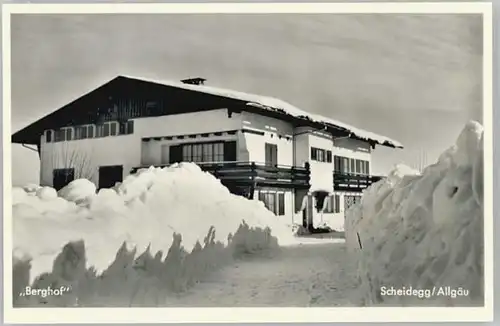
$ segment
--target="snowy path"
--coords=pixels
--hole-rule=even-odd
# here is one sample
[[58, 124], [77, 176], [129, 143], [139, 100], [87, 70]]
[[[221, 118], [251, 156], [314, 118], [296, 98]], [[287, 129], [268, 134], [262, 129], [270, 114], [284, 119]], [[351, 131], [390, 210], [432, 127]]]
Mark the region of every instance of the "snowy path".
[[208, 279], [175, 298], [169, 298], [167, 306], [189, 306], [206, 307], [215, 306], [224, 307], [233, 306], [247, 307], [266, 306], [352, 306], [348, 297], [354, 287], [353, 277], [354, 271], [348, 257], [344, 243], [320, 243], [281, 248], [280, 252], [240, 260], [222, 270], [211, 275]]

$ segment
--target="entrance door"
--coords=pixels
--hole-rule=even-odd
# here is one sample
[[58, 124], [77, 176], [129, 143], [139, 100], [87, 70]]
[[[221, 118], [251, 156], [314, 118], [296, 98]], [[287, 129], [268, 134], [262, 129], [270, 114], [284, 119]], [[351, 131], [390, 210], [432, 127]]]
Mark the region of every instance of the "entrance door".
[[104, 188], [110, 188], [114, 187], [117, 182], [122, 182], [123, 180], [123, 167], [122, 165], [119, 165], [115, 166], [101, 166], [99, 169], [99, 189]]
[[64, 168], [62, 169], [54, 169], [53, 172], [53, 188], [58, 191], [74, 180], [75, 176], [75, 173], [74, 168]]

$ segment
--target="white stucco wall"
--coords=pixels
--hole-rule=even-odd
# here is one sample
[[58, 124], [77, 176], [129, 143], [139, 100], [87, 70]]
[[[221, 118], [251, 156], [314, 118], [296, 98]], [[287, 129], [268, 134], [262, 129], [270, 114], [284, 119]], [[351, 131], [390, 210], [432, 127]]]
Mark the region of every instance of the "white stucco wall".
[[[61, 168], [75, 168], [75, 178], [84, 177], [98, 185], [98, 170], [99, 166], [117, 165], [123, 165], [124, 177], [129, 174], [130, 170], [134, 167], [140, 165], [141, 151], [141, 138], [136, 134], [126, 135], [89, 139], [76, 140], [64, 142], [46, 143], [42, 135], [41, 150], [40, 184], [46, 186], [53, 186], [53, 170]], [[86, 175], [81, 175], [81, 172]]]
[[297, 132], [295, 133], [298, 134], [294, 137], [295, 141], [295, 156], [294, 165], [302, 167], [304, 167], [305, 163], [310, 161], [310, 155], [309, 136], [306, 132], [306, 134], [301, 134]]
[[244, 133], [243, 135], [249, 154], [249, 160], [252, 161], [264, 163], [265, 161], [265, 143], [276, 144], [278, 149], [278, 164], [291, 166], [294, 165], [293, 152], [293, 130], [292, 125], [284, 121], [247, 112], [243, 112], [241, 115], [243, 128], [264, 132], [264, 135], [259, 135], [251, 133]]
[[[333, 172], [334, 168], [333, 157], [332, 155], [332, 162], [319, 162], [314, 160], [310, 160], [311, 176], [311, 191], [320, 190], [324, 190], [328, 192], [333, 192]], [[325, 133], [319, 132], [313, 132], [308, 134], [309, 136], [309, 145], [308, 154], [310, 157], [311, 153], [310, 147], [313, 147], [332, 151], [333, 144], [331, 136]]]
[[157, 137], [183, 135], [207, 133], [234, 130], [241, 129], [242, 123], [240, 114], [234, 113], [229, 119], [226, 108], [225, 109], [214, 110], [155, 117], [149, 117], [136, 119], [135, 126], [135, 133], [143, 137]]
[[371, 157], [371, 148], [368, 143], [357, 140], [345, 138], [341, 138], [333, 140], [333, 155], [342, 156], [357, 159], [359, 159], [370, 162], [370, 171], [372, 166]]

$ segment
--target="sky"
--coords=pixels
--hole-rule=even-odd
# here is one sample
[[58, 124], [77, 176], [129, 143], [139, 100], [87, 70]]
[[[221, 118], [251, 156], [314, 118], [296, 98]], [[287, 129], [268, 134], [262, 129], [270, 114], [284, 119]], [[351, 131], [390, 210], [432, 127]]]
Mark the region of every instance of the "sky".
[[[433, 163], [444, 150], [453, 144], [466, 122], [470, 120], [482, 121], [482, 21], [480, 15], [352, 14], [299, 14], [109, 15], [18, 15], [11, 17], [12, 133], [119, 75], [127, 75], [176, 80], [197, 76], [206, 78], [208, 85], [280, 98], [304, 110], [323, 115], [400, 141], [406, 149], [400, 150], [378, 146], [372, 153], [372, 174], [387, 174], [397, 162], [413, 166]], [[13, 144], [13, 184], [39, 183], [39, 160], [37, 152]]]

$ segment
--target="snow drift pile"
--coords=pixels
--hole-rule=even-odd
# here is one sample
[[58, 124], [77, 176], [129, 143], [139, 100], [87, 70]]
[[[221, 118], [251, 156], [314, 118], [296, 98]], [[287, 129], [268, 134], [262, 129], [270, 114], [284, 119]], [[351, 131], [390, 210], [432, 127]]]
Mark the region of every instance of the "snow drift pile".
[[[183, 288], [199, 279], [204, 272], [237, 255], [275, 247], [294, 240], [291, 230], [259, 202], [232, 195], [214, 176], [203, 172], [196, 164], [185, 163], [165, 168], [150, 168], [128, 177], [113, 189], [102, 189], [96, 194], [95, 186], [87, 180], [75, 180], [58, 193], [50, 187], [40, 187], [14, 188], [13, 193], [13, 228], [15, 275], [14, 297], [19, 297], [19, 291], [29, 284], [36, 284], [37, 289], [46, 284], [65, 284], [73, 289], [72, 294], [78, 297], [57, 304], [74, 304], [83, 305], [87, 303], [98, 304], [104, 295], [113, 296], [113, 301], [106, 299], [106, 305], [129, 305], [135, 302], [145, 303], [152, 298], [150, 292], [146, 295], [149, 299], [137, 298], [137, 282], [148, 282], [149, 286], [141, 285], [141, 289], [160, 291], [168, 283], [171, 288]], [[155, 297], [153, 304], [161, 304], [161, 298]], [[134, 280], [134, 286], [124, 286]]]
[[[483, 127], [475, 122], [469, 122], [459, 136], [455, 145], [441, 155], [437, 163], [426, 168], [421, 174], [403, 166], [399, 166], [387, 177], [366, 190], [361, 202], [348, 211], [346, 222], [346, 243], [357, 259], [362, 304], [403, 305], [475, 306], [483, 304], [483, 142]], [[398, 289], [402, 292], [394, 296]]]

